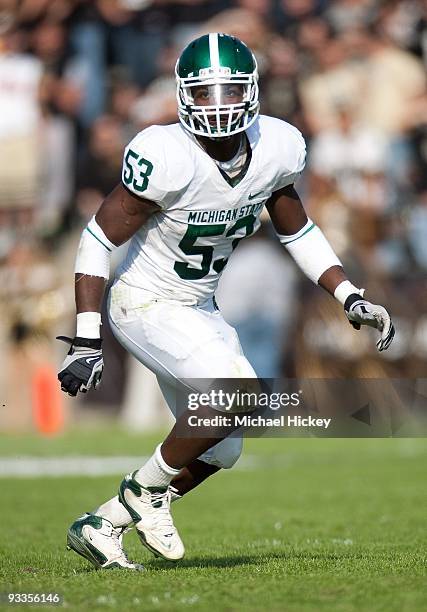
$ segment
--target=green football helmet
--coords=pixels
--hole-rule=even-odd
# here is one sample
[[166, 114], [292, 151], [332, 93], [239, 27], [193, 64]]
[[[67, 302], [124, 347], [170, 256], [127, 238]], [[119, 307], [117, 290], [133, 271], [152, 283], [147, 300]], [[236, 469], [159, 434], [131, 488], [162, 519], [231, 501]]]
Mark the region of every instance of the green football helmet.
[[186, 47], [177, 61], [175, 70], [177, 85], [178, 114], [180, 121], [186, 129], [194, 134], [214, 138], [224, 138], [243, 131], [253, 124], [259, 113], [257, 62], [253, 54], [245, 44], [235, 37], [220, 33], [210, 33], [193, 41]]

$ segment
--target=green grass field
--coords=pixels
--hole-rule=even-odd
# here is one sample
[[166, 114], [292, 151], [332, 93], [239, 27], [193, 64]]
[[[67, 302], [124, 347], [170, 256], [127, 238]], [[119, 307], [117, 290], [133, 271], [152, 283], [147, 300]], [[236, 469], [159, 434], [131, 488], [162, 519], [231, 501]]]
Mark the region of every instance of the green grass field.
[[[426, 482], [427, 446], [424, 440], [390, 439], [371, 440], [273, 439], [246, 441], [244, 468], [216, 475], [201, 488], [173, 506], [175, 522], [187, 547], [186, 559], [176, 566], [157, 561], [141, 546], [134, 532], [125, 537], [130, 558], [145, 563], [145, 573], [98, 572], [81, 558], [65, 549], [65, 534], [70, 521], [108, 497], [116, 490], [121, 477], [1, 478], [1, 533], [0, 592], [53, 592], [61, 594], [69, 610], [127, 610], [264, 611], [410, 611], [427, 610], [425, 569], [426, 533]], [[50, 441], [30, 437], [0, 437], [0, 456], [29, 455], [145, 455], [151, 452], [155, 439], [108, 431], [74, 433]]]

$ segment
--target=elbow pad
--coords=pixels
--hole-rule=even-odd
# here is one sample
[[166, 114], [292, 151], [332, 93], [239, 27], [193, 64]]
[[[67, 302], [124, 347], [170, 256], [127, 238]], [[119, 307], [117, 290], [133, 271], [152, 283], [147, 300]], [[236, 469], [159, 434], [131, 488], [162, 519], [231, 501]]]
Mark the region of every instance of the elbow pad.
[[83, 231], [81, 237], [77, 253], [75, 265], [75, 274], [81, 274], [102, 277], [108, 280], [110, 273], [110, 265], [111, 253], [118, 247], [110, 241], [96, 221], [94, 216]]
[[278, 238], [288, 251], [297, 264], [301, 269], [313, 282], [317, 283], [322, 274], [330, 268], [334, 266], [342, 266], [341, 262], [334, 252], [332, 248], [322, 232], [309, 218], [306, 225], [295, 234], [288, 236], [278, 234]]

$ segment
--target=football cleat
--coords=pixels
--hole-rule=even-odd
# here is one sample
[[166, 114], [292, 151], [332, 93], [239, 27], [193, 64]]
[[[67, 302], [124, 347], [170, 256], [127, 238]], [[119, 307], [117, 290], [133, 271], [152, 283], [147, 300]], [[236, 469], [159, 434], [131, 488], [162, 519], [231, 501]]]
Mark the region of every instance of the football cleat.
[[129, 561], [122, 546], [122, 539], [123, 535], [127, 529], [126, 527], [114, 527], [111, 522], [104, 518], [90, 513], [86, 513], [72, 524], [68, 531], [67, 538], [67, 549], [74, 551], [89, 561], [98, 569], [103, 569], [120, 568], [140, 571], [144, 569], [143, 566]]
[[178, 561], [184, 557], [185, 549], [180, 537], [175, 527], [170, 513], [171, 493], [169, 487], [144, 487], [136, 480], [135, 472], [126, 476], [119, 487], [119, 499], [131, 516], [142, 544], [156, 555], [170, 561]]

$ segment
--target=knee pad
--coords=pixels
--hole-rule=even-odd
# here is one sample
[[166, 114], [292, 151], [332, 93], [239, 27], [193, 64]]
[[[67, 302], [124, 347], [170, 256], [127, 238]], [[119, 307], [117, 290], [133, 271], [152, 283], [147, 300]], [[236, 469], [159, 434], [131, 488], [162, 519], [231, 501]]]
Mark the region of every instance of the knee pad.
[[230, 437], [223, 440], [211, 448], [200, 456], [199, 459], [204, 462], [224, 469], [229, 469], [236, 463], [241, 454], [243, 445], [243, 439], [240, 437]]

